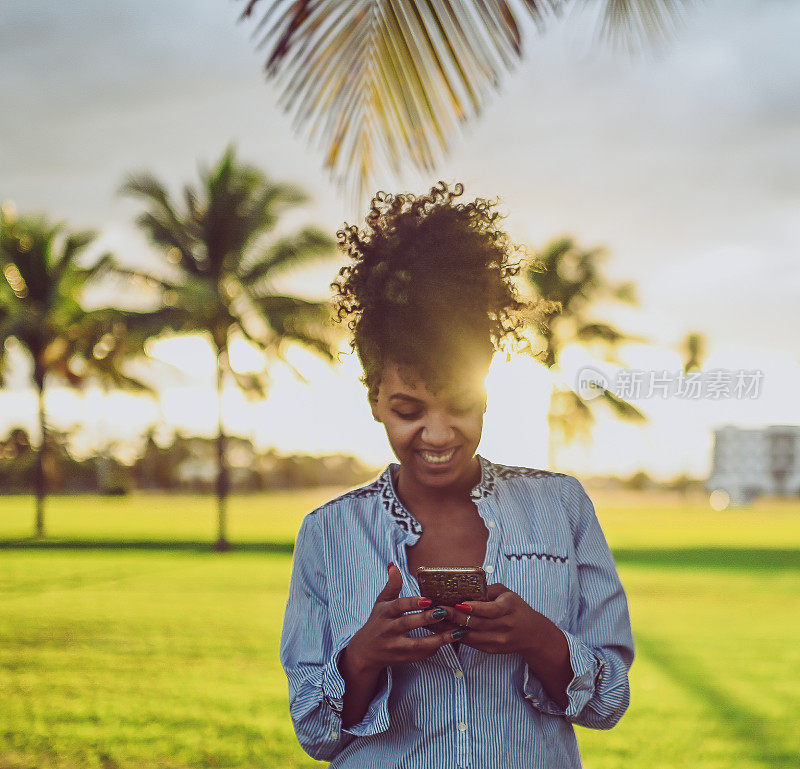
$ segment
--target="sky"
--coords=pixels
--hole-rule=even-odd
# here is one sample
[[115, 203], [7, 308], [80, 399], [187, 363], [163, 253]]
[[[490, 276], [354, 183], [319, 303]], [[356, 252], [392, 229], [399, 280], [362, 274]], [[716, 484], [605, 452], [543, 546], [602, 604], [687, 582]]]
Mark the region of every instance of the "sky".
[[[467, 127], [431, 176], [408, 169], [400, 177], [383, 176], [377, 186], [421, 192], [439, 179], [464, 182], [466, 196], [500, 197], [511, 237], [535, 248], [566, 232], [585, 247], [604, 246], [608, 277], [637, 283], [638, 308], [598, 307], [598, 314], [652, 343], [625, 346], [620, 359], [629, 370], [677, 372], [681, 364], [676, 345], [689, 330], [708, 335], [707, 369], [764, 372], [757, 398], [644, 398], [634, 401], [650, 418], [643, 429], [600, 417], [591, 444], [559, 452], [556, 468], [581, 473], [647, 471], [664, 478], [679, 472], [708, 475], [714, 427], [800, 423], [797, 299], [800, 294], [800, 59], [800, 5], [767, 0], [697, 3], [677, 37], [661, 50], [632, 58], [596, 43], [591, 14], [569, 15], [542, 35], [526, 26], [524, 61], [506, 79], [479, 119]], [[283, 222], [287, 230], [312, 221], [330, 232], [364, 216], [322, 171], [322, 161], [277, 105], [279, 92], [262, 74], [263, 52], [255, 50], [251, 23], [237, 21], [243, 3], [207, 0], [115, 4], [89, 0], [66, 2], [3, 3], [0, 23], [0, 200], [13, 199], [21, 212], [42, 211], [75, 227], [98, 229], [97, 250], [110, 248], [130, 264], [154, 264], [154, 254], [132, 223], [139, 206], [116, 193], [127, 172], [148, 168], [176, 190], [235, 141], [240, 157], [306, 189], [313, 201]], [[280, 363], [273, 365], [273, 387], [266, 402], [248, 405], [233, 389], [224, 396], [223, 411], [229, 429], [285, 451], [347, 451], [377, 465], [393, 459], [385, 435], [370, 415], [353, 355], [335, 369], [299, 349], [290, 354], [311, 383], [304, 386]], [[165, 361], [159, 369], [160, 403], [51, 389], [47, 406], [55, 426], [81, 425], [76, 439], [88, 450], [106, 435], [129, 440], [149, 423], [164, 420], [189, 432], [210, 434], [216, 419], [212, 359], [203, 340], [162, 341], [153, 352]], [[544, 466], [547, 460], [546, 409], [552, 380], [532, 361], [497, 361], [489, 378], [490, 401], [480, 453], [511, 464]], [[24, 362], [11, 350], [12, 374], [0, 400], [0, 434], [17, 423], [35, 429], [34, 402]], [[341, 262], [338, 258], [288, 277], [281, 286], [304, 296], [324, 298]], [[562, 360], [562, 381], [574, 386], [581, 366], [602, 363], [571, 347]]]

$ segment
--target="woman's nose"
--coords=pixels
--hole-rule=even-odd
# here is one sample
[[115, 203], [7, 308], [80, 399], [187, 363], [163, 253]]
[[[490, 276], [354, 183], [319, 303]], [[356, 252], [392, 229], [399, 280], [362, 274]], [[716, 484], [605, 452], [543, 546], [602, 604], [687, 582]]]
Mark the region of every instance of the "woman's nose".
[[455, 435], [455, 431], [445, 418], [436, 417], [432, 417], [424, 424], [422, 435], [422, 439], [426, 444], [432, 448], [437, 447], [446, 447], [451, 444]]

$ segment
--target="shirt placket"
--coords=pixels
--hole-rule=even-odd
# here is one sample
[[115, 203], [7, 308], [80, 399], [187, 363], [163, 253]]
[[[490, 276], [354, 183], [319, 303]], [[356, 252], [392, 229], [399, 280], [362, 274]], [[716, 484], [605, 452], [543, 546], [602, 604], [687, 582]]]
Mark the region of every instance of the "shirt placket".
[[[458, 769], [472, 769], [471, 731], [475, 726], [469, 722], [469, 714], [466, 679], [459, 657], [449, 644], [447, 649], [456, 681], [456, 694], [455, 698], [456, 708], [455, 719]], [[489, 533], [487, 538], [485, 558], [482, 566], [487, 574], [487, 585], [493, 583], [493, 577], [496, 572], [500, 533], [493, 501], [489, 496], [474, 500], [479, 514], [483, 520]], [[464, 653], [465, 667], [469, 667], [468, 662], [475, 650], [468, 646], [462, 646], [460, 650]]]
[[475, 501], [479, 514], [483, 520], [488, 530], [489, 534], [487, 539], [485, 556], [483, 567], [487, 575], [487, 584], [491, 584], [496, 581], [497, 559], [499, 550], [500, 534], [500, 528], [493, 498], [487, 497]]
[[[451, 644], [447, 644], [441, 648], [445, 664], [453, 677], [454, 695], [451, 700], [454, 704], [452, 719], [456, 748], [456, 769], [472, 769], [471, 731], [473, 726], [469, 721], [469, 708], [466, 676], [461, 661]], [[493, 584], [497, 566], [497, 559], [499, 550], [500, 532], [493, 498], [480, 493], [482, 482], [476, 488], [476, 493], [471, 496], [488, 531], [485, 556], [482, 566], [487, 576], [487, 584]], [[420, 595], [421, 591], [415, 575], [409, 572], [407, 547], [417, 542], [420, 535], [398, 527], [395, 531], [395, 561], [403, 575], [403, 587], [400, 596]], [[471, 647], [462, 645], [461, 649], [465, 656], [465, 663], [474, 651]]]

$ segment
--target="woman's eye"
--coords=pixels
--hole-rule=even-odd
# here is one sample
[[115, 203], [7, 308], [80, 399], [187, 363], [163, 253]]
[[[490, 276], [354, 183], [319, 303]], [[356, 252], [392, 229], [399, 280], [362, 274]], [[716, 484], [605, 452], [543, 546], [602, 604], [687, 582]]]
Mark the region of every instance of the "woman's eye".
[[415, 412], [413, 413], [404, 413], [393, 410], [393, 413], [402, 418], [408, 420], [413, 420], [419, 418], [420, 414]]

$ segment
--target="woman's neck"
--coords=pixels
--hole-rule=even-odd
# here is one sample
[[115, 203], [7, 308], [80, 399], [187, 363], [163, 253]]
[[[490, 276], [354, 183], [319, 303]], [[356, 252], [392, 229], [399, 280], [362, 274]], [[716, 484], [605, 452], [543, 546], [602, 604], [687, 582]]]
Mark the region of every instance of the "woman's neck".
[[469, 494], [473, 487], [481, 480], [481, 469], [479, 460], [476, 455], [473, 460], [472, 472], [450, 485], [437, 488], [423, 485], [418, 482], [411, 473], [404, 471], [402, 464], [394, 477], [395, 489], [402, 503], [413, 513], [421, 512], [436, 509], [438, 518], [449, 509], [453, 510], [462, 509], [465, 503], [469, 501]]

